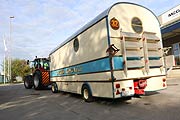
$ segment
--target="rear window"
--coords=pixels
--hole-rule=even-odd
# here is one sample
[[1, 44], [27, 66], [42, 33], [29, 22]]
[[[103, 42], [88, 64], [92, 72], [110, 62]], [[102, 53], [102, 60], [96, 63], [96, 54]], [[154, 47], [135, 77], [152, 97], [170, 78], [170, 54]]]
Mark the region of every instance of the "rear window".
[[136, 33], [142, 33], [143, 29], [142, 23], [140, 19], [138, 17], [134, 17], [131, 22], [132, 28]]

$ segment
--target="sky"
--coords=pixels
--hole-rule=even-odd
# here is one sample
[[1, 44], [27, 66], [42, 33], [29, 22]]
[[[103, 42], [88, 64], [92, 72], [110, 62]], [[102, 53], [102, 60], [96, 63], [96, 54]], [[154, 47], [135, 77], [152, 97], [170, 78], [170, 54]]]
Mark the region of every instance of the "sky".
[[[117, 0], [0, 0], [0, 73], [2, 70], [2, 65], [5, 53], [4, 40], [5, 40], [7, 50], [5, 55], [10, 54], [13, 59], [17, 58], [21, 59], [30, 60], [34, 60], [35, 56], [42, 57], [48, 57], [49, 53], [61, 43], [74, 33], [84, 25], [89, 22], [98, 15], [112, 5], [117, 2], [130, 2], [134, 3], [139, 4], [148, 8], [152, 11], [158, 16], [170, 9], [178, 5], [180, 1], [176, 0]], [[10, 27], [11, 29], [11, 36], [10, 33]], [[9, 18], [13, 16], [15, 18]]]

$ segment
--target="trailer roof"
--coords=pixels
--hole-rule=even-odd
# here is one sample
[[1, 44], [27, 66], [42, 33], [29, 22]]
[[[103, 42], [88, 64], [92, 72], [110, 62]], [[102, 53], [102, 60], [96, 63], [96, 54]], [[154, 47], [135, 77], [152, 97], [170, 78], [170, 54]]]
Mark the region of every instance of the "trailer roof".
[[92, 20], [86, 24], [80, 29], [72, 35], [69, 37], [63, 42], [61, 44], [51, 51], [50, 55], [56, 51], [58, 49], [63, 46], [67, 43], [72, 40], [84, 31], [86, 30], [98, 22], [104, 18], [108, 16], [109, 12], [113, 6], [117, 5], [118, 4], [131, 4], [135, 5], [140, 6], [147, 9], [154, 14], [154, 17], [155, 15], [157, 19], [157, 17], [152, 11], [145, 7], [134, 3], [126, 2], [118, 2], [112, 5], [107, 9], [101, 13]]

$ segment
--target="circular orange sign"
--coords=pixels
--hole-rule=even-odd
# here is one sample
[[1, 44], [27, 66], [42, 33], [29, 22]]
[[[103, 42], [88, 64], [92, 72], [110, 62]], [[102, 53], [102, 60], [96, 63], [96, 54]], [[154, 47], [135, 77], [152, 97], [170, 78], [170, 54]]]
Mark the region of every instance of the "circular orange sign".
[[110, 21], [110, 25], [112, 29], [117, 30], [119, 29], [119, 22], [114, 16]]

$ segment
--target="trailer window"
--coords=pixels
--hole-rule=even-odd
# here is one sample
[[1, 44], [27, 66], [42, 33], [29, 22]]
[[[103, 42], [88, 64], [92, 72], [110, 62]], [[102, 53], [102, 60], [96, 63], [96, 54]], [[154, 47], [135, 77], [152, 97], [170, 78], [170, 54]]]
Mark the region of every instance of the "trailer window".
[[77, 52], [79, 48], [79, 42], [78, 38], [75, 38], [74, 42], [73, 43], [74, 51]]
[[136, 33], [140, 33], [144, 30], [143, 29], [142, 23], [140, 19], [136, 17], [134, 17], [131, 22], [131, 24], [133, 29]]

